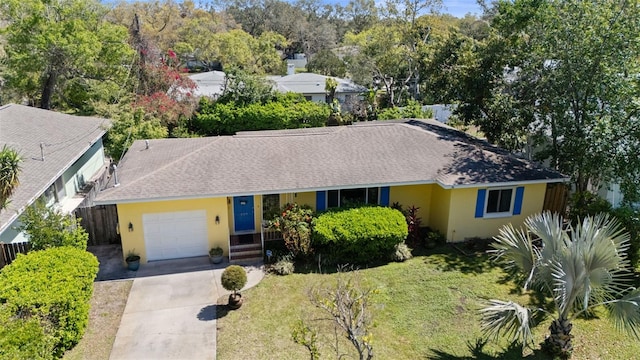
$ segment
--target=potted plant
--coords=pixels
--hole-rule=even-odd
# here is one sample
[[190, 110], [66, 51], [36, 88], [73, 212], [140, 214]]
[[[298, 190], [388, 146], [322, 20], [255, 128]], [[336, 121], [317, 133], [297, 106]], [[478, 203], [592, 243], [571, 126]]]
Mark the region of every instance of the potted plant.
[[140, 260], [140, 256], [134, 251], [136, 250], [131, 250], [127, 252], [126, 260], [128, 269], [133, 271], [137, 271], [139, 268]]
[[212, 264], [220, 264], [223, 260], [223, 250], [221, 247], [217, 246], [210, 249], [209, 254], [210, 259]]
[[221, 283], [224, 288], [229, 291], [233, 291], [233, 293], [229, 295], [228, 306], [232, 309], [238, 309], [242, 304], [242, 295], [238, 291], [243, 288], [246, 284], [247, 280], [246, 272], [241, 266], [235, 265], [229, 265], [223, 272], [221, 278]]

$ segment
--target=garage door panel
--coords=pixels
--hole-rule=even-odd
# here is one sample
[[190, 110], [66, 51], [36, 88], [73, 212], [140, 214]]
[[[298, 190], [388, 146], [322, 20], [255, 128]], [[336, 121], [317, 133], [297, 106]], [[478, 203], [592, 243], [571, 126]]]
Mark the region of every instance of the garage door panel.
[[204, 256], [208, 254], [206, 211], [202, 210], [190, 211], [144, 214], [143, 220], [145, 243], [148, 260], [159, 260], [199, 256]]

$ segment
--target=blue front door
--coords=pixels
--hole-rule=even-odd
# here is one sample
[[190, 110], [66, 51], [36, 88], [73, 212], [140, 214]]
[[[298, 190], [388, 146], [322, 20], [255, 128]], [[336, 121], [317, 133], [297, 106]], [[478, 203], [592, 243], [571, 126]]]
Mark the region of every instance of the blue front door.
[[253, 196], [241, 196], [237, 197], [234, 197], [234, 226], [235, 232], [255, 231], [254, 218], [254, 203]]

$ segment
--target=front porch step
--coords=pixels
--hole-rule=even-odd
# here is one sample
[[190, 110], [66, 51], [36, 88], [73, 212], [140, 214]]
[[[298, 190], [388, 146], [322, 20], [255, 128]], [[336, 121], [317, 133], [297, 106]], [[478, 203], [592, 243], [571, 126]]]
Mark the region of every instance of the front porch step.
[[262, 247], [261, 244], [246, 244], [242, 245], [232, 245], [230, 248], [230, 253], [237, 252], [245, 251], [250, 250], [261, 250]]

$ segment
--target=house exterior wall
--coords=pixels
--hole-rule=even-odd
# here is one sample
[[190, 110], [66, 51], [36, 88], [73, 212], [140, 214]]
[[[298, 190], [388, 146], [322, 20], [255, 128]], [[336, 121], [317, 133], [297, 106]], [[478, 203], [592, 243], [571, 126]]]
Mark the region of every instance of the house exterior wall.
[[500, 217], [475, 217], [478, 188], [469, 188], [446, 190], [451, 193], [451, 197], [446, 236], [448, 242], [457, 242], [474, 237], [489, 238], [497, 235], [500, 228], [505, 225], [511, 223], [517, 228], [522, 226], [525, 219], [531, 215], [542, 211], [546, 189], [546, 184], [530, 184], [524, 186], [523, 198], [521, 210], [520, 214]]
[[[451, 195], [452, 191], [443, 188], [438, 185], [434, 185], [432, 189], [429, 217], [423, 217], [423, 225], [427, 225], [433, 229], [438, 231], [444, 235], [447, 235], [448, 231], [450, 213], [451, 203]], [[428, 223], [424, 220], [428, 219]], [[448, 235], [447, 238], [449, 240]]]
[[[66, 194], [66, 197], [72, 197], [83, 188], [83, 182], [89, 181], [105, 164], [104, 148], [103, 147], [102, 138], [95, 143], [70, 167], [63, 173], [62, 177]], [[59, 199], [61, 202], [63, 199]]]
[[418, 216], [421, 218], [424, 225], [429, 221], [431, 204], [432, 188], [438, 185], [430, 184], [425, 184], [423, 185], [418, 185], [398, 186], [390, 188], [390, 205], [397, 202], [406, 210], [412, 206], [419, 207]]
[[[229, 254], [229, 229], [228, 224], [232, 222], [228, 215], [227, 208], [227, 200], [224, 196], [219, 198], [161, 201], [137, 203], [126, 203], [117, 205], [118, 211], [118, 218], [123, 250], [123, 259], [129, 251], [134, 251], [141, 256], [141, 263], [147, 263], [143, 224], [143, 214], [148, 213], [175, 212], [180, 211], [205, 210], [207, 219], [208, 241], [209, 247], [219, 246], [223, 249], [225, 254]], [[134, 230], [130, 232], [128, 230], [128, 225], [130, 221], [133, 226]], [[218, 215], [220, 219], [220, 223], [216, 225], [215, 220]]]

